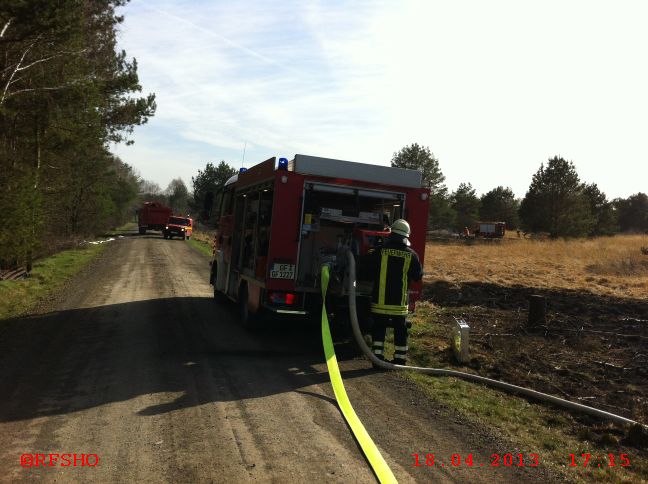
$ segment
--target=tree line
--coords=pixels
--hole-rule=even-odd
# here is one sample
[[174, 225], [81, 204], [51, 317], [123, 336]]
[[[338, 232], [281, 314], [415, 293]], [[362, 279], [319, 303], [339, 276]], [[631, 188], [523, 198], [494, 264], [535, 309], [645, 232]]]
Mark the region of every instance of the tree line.
[[[523, 198], [517, 198], [511, 188], [499, 185], [479, 197], [470, 182], [461, 183], [452, 193], [448, 189], [438, 161], [429, 148], [413, 143], [396, 152], [391, 159], [391, 166], [419, 170], [422, 174], [423, 185], [431, 189], [429, 217], [429, 229], [442, 229], [461, 232], [465, 227], [472, 229], [477, 221], [504, 221], [508, 229], [519, 229], [527, 232], [546, 233], [553, 237], [569, 237], [610, 235], [621, 232], [648, 232], [648, 195], [641, 192], [628, 197], [609, 200], [595, 183], [585, 183], [581, 181], [573, 163], [557, 156], [541, 164]], [[165, 190], [154, 184], [149, 185], [155, 189], [144, 198], [158, 200], [172, 207], [176, 213], [189, 213], [214, 223], [213, 215], [204, 212], [206, 207], [212, 207], [213, 197], [237, 170], [222, 160], [217, 166], [211, 162], [192, 179], [192, 189], [190, 193], [180, 178], [173, 180]]]
[[542, 164], [533, 177], [527, 192], [522, 199], [518, 199], [509, 187], [499, 186], [479, 197], [469, 182], [461, 183], [455, 191], [449, 192], [438, 160], [428, 148], [414, 143], [393, 154], [390, 166], [420, 170], [422, 174], [423, 184], [431, 189], [429, 220], [429, 229], [447, 229], [459, 231], [466, 227], [471, 228], [478, 221], [504, 221], [509, 229], [520, 229], [526, 232], [544, 232], [553, 237], [572, 237], [610, 235], [620, 232], [648, 232], [648, 195], [641, 192], [628, 197], [609, 200], [596, 184], [582, 182], [573, 163], [557, 155]]
[[134, 126], [144, 123], [155, 113], [155, 95], [138, 96], [141, 89], [137, 72], [137, 62], [116, 48], [117, 27], [124, 19], [115, 12], [128, 0], [4, 0], [0, 5], [0, 211], [4, 216], [0, 234], [0, 266], [31, 265], [33, 258], [49, 251], [61, 240], [90, 235], [118, 225], [131, 216], [133, 201], [137, 196], [141, 181], [133, 169], [110, 152], [111, 143], [130, 142], [128, 138]]

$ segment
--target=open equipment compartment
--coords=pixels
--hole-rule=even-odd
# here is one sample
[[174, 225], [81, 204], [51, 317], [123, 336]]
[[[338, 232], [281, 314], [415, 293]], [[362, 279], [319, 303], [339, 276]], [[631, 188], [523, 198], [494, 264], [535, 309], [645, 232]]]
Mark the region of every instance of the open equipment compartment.
[[[405, 207], [405, 194], [401, 192], [371, 189], [306, 181], [304, 188], [296, 285], [300, 290], [311, 291], [319, 287], [319, 276], [322, 263], [344, 264], [346, 248], [351, 249], [356, 256], [364, 255], [370, 248], [381, 244], [390, 224], [401, 216]], [[362, 285], [357, 291], [362, 294], [369, 290]]]

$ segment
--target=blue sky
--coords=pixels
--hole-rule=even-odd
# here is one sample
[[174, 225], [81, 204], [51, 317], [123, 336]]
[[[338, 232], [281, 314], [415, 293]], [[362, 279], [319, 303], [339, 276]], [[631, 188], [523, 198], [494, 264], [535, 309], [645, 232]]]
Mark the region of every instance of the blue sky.
[[147, 124], [134, 130], [134, 146], [116, 146], [117, 155], [164, 188], [173, 177], [182, 177], [191, 190], [191, 177], [210, 160], [240, 166], [246, 142], [245, 167], [273, 156], [291, 157], [296, 153], [388, 165], [393, 153], [412, 141], [429, 147], [438, 158], [450, 190], [469, 180], [480, 194], [498, 185], [510, 186], [521, 198], [540, 163], [557, 154], [574, 161], [583, 181], [596, 182], [611, 198], [648, 190], [648, 64], [646, 60], [648, 3], [640, 1], [453, 1], [198, 1], [134, 0], [121, 11], [126, 16], [120, 32], [120, 47], [137, 60], [143, 91], [157, 94], [158, 112]]

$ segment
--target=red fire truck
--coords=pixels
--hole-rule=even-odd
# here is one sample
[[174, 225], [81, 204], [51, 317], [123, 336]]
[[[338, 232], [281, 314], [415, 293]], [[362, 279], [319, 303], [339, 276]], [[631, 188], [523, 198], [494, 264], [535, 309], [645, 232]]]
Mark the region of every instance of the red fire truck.
[[506, 230], [506, 226], [505, 222], [476, 222], [476, 225], [473, 231], [475, 237], [488, 238], [492, 239], [499, 238], [504, 238]]
[[[412, 230], [410, 240], [412, 247], [423, 261], [426, 241], [429, 190], [421, 187], [421, 173], [417, 171], [301, 155], [297, 154], [293, 160], [271, 158], [233, 176], [215, 198], [214, 211], [219, 222], [215, 238], [210, 281], [214, 287], [214, 297], [218, 299], [228, 298], [238, 303], [241, 319], [244, 325], [258, 324], [261, 313], [284, 317], [305, 317], [311, 314], [319, 314], [321, 302], [319, 283], [320, 268], [324, 262], [334, 266], [327, 305], [345, 307], [346, 288], [344, 269], [347, 248], [359, 259], [372, 247], [381, 243], [389, 225], [398, 218], [408, 219]], [[357, 279], [358, 310], [368, 309], [372, 282]], [[410, 287], [410, 309], [420, 295], [420, 282]]]
[[171, 208], [165, 206], [158, 202], [144, 202], [143, 206], [138, 211], [138, 219], [139, 233], [143, 235], [148, 230], [164, 230], [167, 222], [172, 212]]

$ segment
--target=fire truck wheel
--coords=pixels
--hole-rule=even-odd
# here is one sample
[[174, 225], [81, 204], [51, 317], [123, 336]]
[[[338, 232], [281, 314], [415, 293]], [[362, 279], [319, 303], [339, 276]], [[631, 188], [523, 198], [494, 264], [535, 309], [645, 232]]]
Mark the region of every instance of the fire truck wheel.
[[220, 304], [226, 302], [226, 298], [224, 294], [220, 291], [214, 285], [213, 292], [213, 297], [216, 302]]
[[258, 321], [257, 316], [249, 312], [248, 298], [248, 294], [247, 285], [243, 284], [239, 292], [239, 297], [238, 301], [239, 309], [239, 315], [241, 323], [243, 327], [250, 330], [255, 329], [258, 325]]
[[140, 227], [139, 229], [139, 233], [140, 235], [144, 235], [146, 232], [146, 228]]
[[217, 268], [215, 263], [212, 267], [212, 272], [210, 276], [210, 282], [213, 286], [213, 296], [214, 300], [218, 303], [223, 303], [227, 301], [225, 294], [217, 289], [215, 284], [216, 274]]

